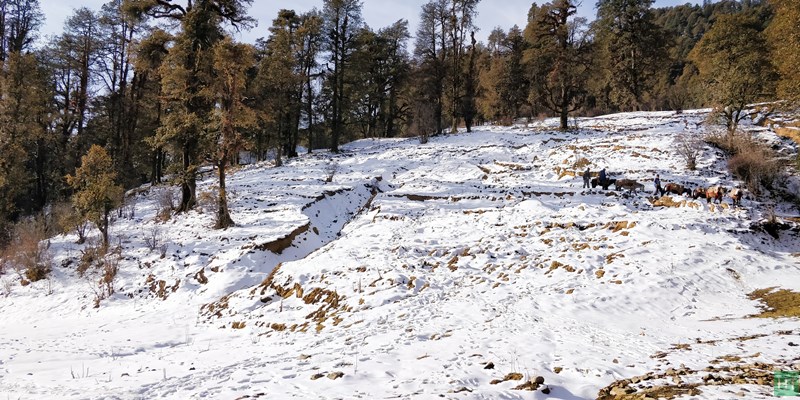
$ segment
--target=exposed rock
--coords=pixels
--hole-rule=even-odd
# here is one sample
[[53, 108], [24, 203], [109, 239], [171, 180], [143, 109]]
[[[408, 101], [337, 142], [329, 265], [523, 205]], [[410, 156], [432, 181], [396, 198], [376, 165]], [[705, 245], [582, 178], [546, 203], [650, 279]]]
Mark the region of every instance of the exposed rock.
[[332, 380], [335, 380], [344, 376], [344, 373], [339, 371], [335, 371], [337, 372], [332, 372], [327, 375], [328, 378]]

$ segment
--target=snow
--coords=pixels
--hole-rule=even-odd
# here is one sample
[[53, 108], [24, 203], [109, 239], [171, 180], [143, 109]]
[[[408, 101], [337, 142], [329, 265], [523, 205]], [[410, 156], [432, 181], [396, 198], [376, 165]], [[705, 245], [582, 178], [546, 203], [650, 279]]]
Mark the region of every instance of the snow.
[[[798, 236], [788, 231], [778, 240], [749, 228], [766, 206], [750, 198], [741, 208], [723, 208], [673, 195], [685, 207], [654, 207], [648, 199], [654, 176], [688, 185], [739, 185], [726, 171], [720, 151], [705, 147], [695, 172], [686, 171], [672, 147], [675, 134], [703, 135], [705, 110], [687, 112], [628, 113], [578, 120], [578, 132], [560, 133], [552, 119], [525, 126], [476, 128], [476, 132], [435, 137], [422, 146], [414, 139], [367, 139], [345, 145], [341, 154], [320, 152], [290, 160], [280, 168], [264, 163], [245, 166], [229, 175], [229, 202], [236, 228], [213, 231], [213, 204], [159, 223], [157, 216], [165, 187], [143, 188], [111, 228], [112, 242], [122, 250], [115, 294], [95, 306], [97, 272], [79, 278], [75, 269], [83, 248], [72, 234], [52, 238], [50, 247], [56, 266], [50, 279], [22, 287], [13, 273], [1, 277], [10, 292], [0, 300], [0, 398], [112, 399], [263, 398], [337, 399], [342, 398], [589, 399], [613, 381], [681, 365], [702, 370], [719, 357], [735, 355], [747, 360], [786, 366], [798, 360], [786, 343], [800, 340], [796, 319], [755, 319], [759, 304], [746, 297], [753, 290], [770, 287], [800, 290]], [[635, 179], [646, 185], [642, 194], [583, 189], [572, 165], [585, 156], [594, 172], [605, 166], [613, 178]], [[702, 386], [700, 398], [728, 397], [747, 389], [747, 398], [771, 398], [772, 387], [767, 385]], [[552, 393], [513, 390], [522, 381], [490, 382], [512, 372], [544, 377]], [[277, 254], [265, 248], [295, 231], [291, 246]], [[213, 176], [204, 177], [198, 192], [208, 192], [215, 184]], [[164, 299], [156, 295], [159, 280], [164, 280]], [[148, 246], [146, 239], [156, 236], [159, 246]], [[788, 212], [789, 204], [779, 204], [778, 212]], [[196, 278], [201, 269], [208, 282]]]

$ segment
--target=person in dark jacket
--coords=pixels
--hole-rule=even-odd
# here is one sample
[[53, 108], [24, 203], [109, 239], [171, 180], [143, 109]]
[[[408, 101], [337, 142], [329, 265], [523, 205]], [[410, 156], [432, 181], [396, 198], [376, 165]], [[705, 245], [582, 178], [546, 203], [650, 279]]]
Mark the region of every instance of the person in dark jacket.
[[590, 188], [591, 173], [589, 168], [587, 167], [582, 176], [583, 178], [583, 188]]
[[654, 186], [655, 190], [653, 194], [655, 195], [660, 194], [662, 197], [665, 193], [665, 192], [661, 185], [661, 181], [659, 175], [657, 174], [653, 182], [654, 182]]
[[599, 171], [598, 183], [599, 181], [600, 186], [602, 186], [604, 190], [607, 189], [608, 186], [606, 172], [605, 168], [604, 168]]

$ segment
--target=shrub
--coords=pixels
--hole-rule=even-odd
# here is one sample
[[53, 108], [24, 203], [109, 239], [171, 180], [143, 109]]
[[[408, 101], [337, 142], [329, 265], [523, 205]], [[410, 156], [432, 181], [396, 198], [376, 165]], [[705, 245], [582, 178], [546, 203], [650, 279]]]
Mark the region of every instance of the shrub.
[[211, 186], [208, 190], [200, 191], [197, 195], [197, 209], [202, 212], [206, 213], [215, 211], [217, 206], [218, 196], [219, 189], [218, 186]]
[[161, 221], [165, 221], [169, 220], [173, 212], [176, 208], [176, 196], [175, 191], [173, 187], [165, 187], [159, 194], [157, 198], [159, 209], [157, 216], [157, 219]]
[[160, 228], [155, 224], [148, 232], [147, 230], [144, 240], [147, 247], [151, 252], [155, 250], [159, 247], [162, 242], [162, 234]]
[[579, 172], [583, 170], [583, 169], [588, 166], [592, 164], [591, 163], [588, 159], [584, 157], [581, 157], [575, 161], [572, 166], [572, 168]]
[[46, 278], [52, 269], [52, 256], [49, 251], [49, 243], [47, 239], [45, 223], [41, 217], [17, 223], [14, 227], [10, 243], [3, 252], [2, 257], [3, 261], [0, 265], [6, 265], [12, 268], [25, 280], [32, 282], [38, 281]]
[[736, 155], [742, 152], [748, 152], [754, 147], [752, 146], [764, 147], [749, 135], [744, 133], [729, 133], [723, 130], [717, 130], [706, 136], [705, 141], [727, 152], [732, 155]]
[[110, 257], [104, 260], [99, 281], [100, 292], [104, 299], [114, 293], [114, 286], [119, 268], [119, 257]]
[[676, 137], [675, 144], [677, 152], [686, 163], [688, 170], [696, 170], [697, 166], [697, 160], [702, 152], [703, 142], [696, 137], [692, 137], [681, 134]]
[[82, 278], [92, 267], [101, 263], [107, 252], [107, 247], [101, 243], [88, 243], [82, 251], [81, 249], [81, 257], [76, 270]]
[[338, 170], [338, 164], [334, 162], [332, 162], [327, 165], [325, 169], [326, 175], [325, 182], [329, 183], [332, 182], [334, 177]]
[[775, 159], [771, 151], [764, 146], [755, 146], [749, 150], [740, 152], [728, 160], [728, 169], [738, 178], [745, 182], [747, 187], [752, 193], [757, 195], [762, 187], [770, 187], [778, 176], [780, 171], [779, 164]]

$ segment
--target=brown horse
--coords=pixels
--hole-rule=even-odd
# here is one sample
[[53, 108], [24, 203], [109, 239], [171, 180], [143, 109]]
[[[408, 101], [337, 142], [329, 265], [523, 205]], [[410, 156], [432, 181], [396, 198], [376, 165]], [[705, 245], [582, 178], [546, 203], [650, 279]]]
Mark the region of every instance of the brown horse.
[[699, 187], [693, 190], [692, 193], [692, 198], [695, 199], [702, 198], [706, 198], [706, 189], [701, 187]]
[[633, 180], [629, 179], [619, 179], [615, 181], [615, 186], [617, 190], [626, 189], [632, 192], [636, 192], [638, 190], [644, 190], [644, 185]]
[[726, 190], [723, 186], [717, 185], [718, 186], [713, 186], [706, 189], [706, 195], [707, 203], [712, 203], [715, 199], [719, 203], [721, 203]]
[[691, 195], [692, 191], [679, 184], [675, 183], [668, 183], [664, 188], [664, 192], [668, 193], [672, 193], [678, 195]]
[[735, 188], [730, 191], [729, 196], [733, 201], [733, 206], [740, 206], [741, 204], [741, 199], [743, 198], [744, 194], [744, 190], [739, 188]]

